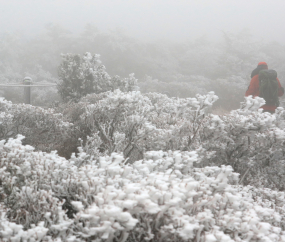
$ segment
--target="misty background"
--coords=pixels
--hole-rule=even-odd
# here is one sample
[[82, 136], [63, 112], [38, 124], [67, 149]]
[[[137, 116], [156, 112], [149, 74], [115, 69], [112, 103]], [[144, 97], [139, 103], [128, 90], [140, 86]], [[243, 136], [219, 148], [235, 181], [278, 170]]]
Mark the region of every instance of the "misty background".
[[[131, 73], [135, 74], [142, 92], [161, 92], [170, 96], [191, 97], [198, 93], [203, 94], [213, 90], [220, 98], [215, 107], [226, 110], [237, 109], [250, 81], [250, 74], [260, 61], [268, 62], [269, 68], [275, 69], [283, 87], [285, 83], [285, 51], [284, 44], [285, 36], [283, 24], [285, 20], [284, 10], [285, 2], [281, 0], [270, 1], [266, 0], [235, 1], [231, 0], [184, 0], [173, 1], [167, 0], [107, 0], [103, 1], [71, 0], [12, 0], [8, 1], [0, 0], [0, 83], [10, 83], [21, 82], [24, 76], [30, 76], [36, 82], [47, 81], [56, 83], [58, 79], [58, 67], [61, 62], [61, 54], [70, 53], [82, 55], [86, 52], [100, 54], [100, 58], [110, 75], [126, 77]], [[33, 93], [33, 105], [45, 105], [59, 99], [56, 88], [34, 88]], [[14, 102], [23, 102], [22, 88], [1, 88], [3, 96]]]

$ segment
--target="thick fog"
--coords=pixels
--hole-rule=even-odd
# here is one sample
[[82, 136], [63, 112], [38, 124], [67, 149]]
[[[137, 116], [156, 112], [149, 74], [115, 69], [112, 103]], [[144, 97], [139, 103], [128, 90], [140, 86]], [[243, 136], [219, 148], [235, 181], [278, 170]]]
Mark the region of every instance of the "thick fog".
[[284, 10], [285, 4], [284, 0], [238, 0], [174, 0], [68, 0], [9, 0], [11, 1], [1, 0], [0, 17], [0, 31], [20, 31], [26, 34], [33, 34], [42, 29], [45, 24], [50, 23], [54, 23], [59, 24], [73, 32], [79, 32], [87, 23], [91, 23], [95, 25], [101, 30], [108, 30], [116, 28], [122, 29], [132, 36], [146, 40], [160, 39], [179, 40], [207, 35], [212, 38], [219, 38], [221, 34], [221, 30], [226, 31], [239, 31], [244, 28], [248, 28], [254, 36], [267, 40], [276, 40], [282, 42], [285, 40], [284, 26], [285, 18]]
[[[99, 59], [106, 68], [108, 75], [126, 78], [133, 73], [138, 82], [141, 92], [160, 92], [170, 96], [191, 97], [213, 91], [220, 97], [215, 106], [229, 110], [239, 107], [250, 81], [250, 74], [260, 61], [268, 62], [269, 67], [277, 71], [281, 84], [285, 86], [285, 34], [284, 30], [285, 16], [284, 12], [285, 0], [239, 0], [154, 0], [20, 0], [0, 1], [0, 83], [20, 83], [26, 75], [31, 77], [34, 82], [48, 82], [57, 83], [61, 81], [58, 70], [63, 61], [61, 54], [70, 53], [81, 57], [87, 52], [100, 55]], [[33, 92], [33, 104], [44, 105], [58, 99], [58, 94], [56, 88], [39, 89]], [[22, 89], [8, 88], [0, 88], [0, 94], [15, 102], [23, 101]]]

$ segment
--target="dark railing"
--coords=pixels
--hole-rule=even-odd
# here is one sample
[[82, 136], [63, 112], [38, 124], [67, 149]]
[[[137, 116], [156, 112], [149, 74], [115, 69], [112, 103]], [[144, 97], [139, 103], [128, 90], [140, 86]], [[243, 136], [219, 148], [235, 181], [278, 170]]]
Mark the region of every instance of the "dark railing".
[[3, 87], [24, 87], [24, 99], [26, 104], [31, 104], [31, 88], [34, 87], [48, 87], [55, 86], [58, 84], [46, 82], [35, 82], [37, 83], [32, 82], [32, 79], [28, 77], [27, 77], [25, 78], [24, 78], [22, 83], [12, 83], [0, 84], [0, 88]]

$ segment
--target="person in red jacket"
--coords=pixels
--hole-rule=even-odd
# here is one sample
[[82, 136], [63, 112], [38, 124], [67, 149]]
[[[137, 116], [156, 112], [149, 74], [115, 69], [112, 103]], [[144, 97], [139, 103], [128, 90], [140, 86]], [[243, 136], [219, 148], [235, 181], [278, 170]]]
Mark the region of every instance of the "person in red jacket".
[[[253, 98], [260, 95], [259, 88], [259, 80], [258, 76], [259, 72], [260, 71], [264, 69], [268, 69], [268, 66], [266, 62], [259, 62], [257, 68], [252, 71], [251, 76], [251, 81], [247, 91], [246, 90], [245, 96], [253, 95]], [[278, 108], [274, 105], [268, 105], [266, 104], [261, 107], [266, 112], [274, 113], [276, 108]], [[279, 87], [278, 94], [279, 97], [283, 95], [284, 93], [284, 89], [281, 85], [279, 79], [277, 78], [278, 83]]]

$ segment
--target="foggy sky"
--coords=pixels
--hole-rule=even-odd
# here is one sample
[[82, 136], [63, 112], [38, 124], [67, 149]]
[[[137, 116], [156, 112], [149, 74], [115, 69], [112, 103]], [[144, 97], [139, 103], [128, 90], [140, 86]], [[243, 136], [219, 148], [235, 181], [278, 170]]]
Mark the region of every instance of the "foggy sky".
[[230, 31], [235, 33], [245, 28], [249, 29], [253, 37], [268, 41], [275, 40], [282, 43], [285, 39], [285, 33], [283, 24], [285, 23], [285, 0], [168, 0], [0, 0], [0, 33], [5, 32], [15, 32], [19, 31], [25, 34], [35, 34], [43, 30], [45, 24], [51, 23], [58, 24], [74, 33], [82, 32], [86, 24], [89, 23], [96, 25], [101, 31], [108, 31], [116, 28], [120, 28], [130, 35], [144, 40], [165, 39], [174, 41], [179, 40], [192, 39], [206, 35], [210, 38], [217, 39], [221, 35], [221, 31]]

